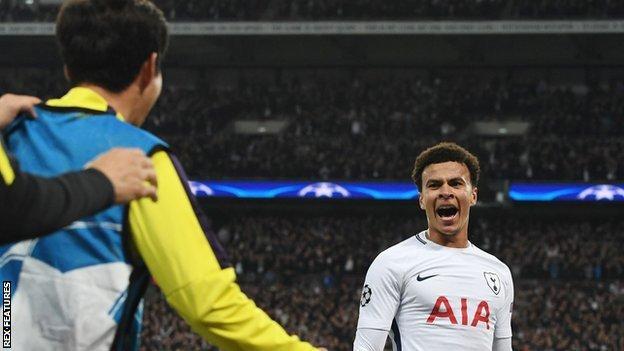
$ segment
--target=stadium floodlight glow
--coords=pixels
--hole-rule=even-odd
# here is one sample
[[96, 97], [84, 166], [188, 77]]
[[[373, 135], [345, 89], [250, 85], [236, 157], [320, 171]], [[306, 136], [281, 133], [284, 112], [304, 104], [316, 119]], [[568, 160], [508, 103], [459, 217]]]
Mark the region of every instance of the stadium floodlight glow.
[[509, 186], [509, 198], [514, 201], [523, 202], [616, 202], [624, 202], [624, 184], [574, 183], [511, 183]]
[[407, 200], [416, 199], [419, 193], [415, 185], [410, 182], [341, 182], [287, 181], [211, 181], [190, 181], [189, 185], [193, 193], [198, 197], [231, 198], [266, 199], [286, 198], [297, 199], [308, 199], [312, 198], [321, 199], [388, 200]]

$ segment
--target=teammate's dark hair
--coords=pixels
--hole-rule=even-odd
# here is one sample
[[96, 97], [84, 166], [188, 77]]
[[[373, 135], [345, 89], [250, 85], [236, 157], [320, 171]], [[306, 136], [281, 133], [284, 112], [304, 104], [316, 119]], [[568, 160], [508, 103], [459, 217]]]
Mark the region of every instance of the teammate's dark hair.
[[152, 52], [158, 54], [158, 70], [168, 44], [168, 33], [165, 19], [161, 10], [148, 0], [69, 0], [64, 3], [60, 10], [56, 25], [56, 36], [60, 49], [62, 58], [67, 68], [69, 79], [72, 86], [84, 83], [95, 84], [113, 92], [121, 92], [130, 85], [140, 71], [142, 65]]
[[412, 178], [419, 190], [422, 191], [422, 174], [425, 168], [429, 165], [451, 161], [465, 164], [470, 172], [471, 184], [476, 187], [478, 184], [480, 172], [479, 162], [476, 156], [475, 156], [465, 149], [455, 143], [443, 142], [427, 149], [420, 154], [416, 159], [412, 174]]

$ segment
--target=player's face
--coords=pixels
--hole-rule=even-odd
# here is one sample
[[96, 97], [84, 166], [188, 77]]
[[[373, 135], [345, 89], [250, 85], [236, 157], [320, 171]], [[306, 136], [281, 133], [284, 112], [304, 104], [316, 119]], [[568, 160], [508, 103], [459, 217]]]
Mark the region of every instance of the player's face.
[[425, 210], [430, 229], [444, 235], [455, 235], [467, 230], [470, 207], [477, 202], [477, 189], [471, 185], [469, 170], [465, 164], [456, 162], [445, 162], [427, 166], [422, 173], [422, 192], [419, 198], [420, 207]]

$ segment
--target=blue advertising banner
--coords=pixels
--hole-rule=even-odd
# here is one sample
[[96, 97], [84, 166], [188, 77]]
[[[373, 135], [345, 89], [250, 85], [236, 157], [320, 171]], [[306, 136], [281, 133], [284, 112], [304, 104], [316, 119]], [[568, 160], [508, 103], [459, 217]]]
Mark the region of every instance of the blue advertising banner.
[[624, 184], [568, 183], [510, 183], [508, 197], [514, 201], [541, 202], [568, 202], [572, 201], [591, 202], [624, 202]]
[[404, 182], [316, 182], [294, 181], [189, 181], [192, 192], [198, 197], [264, 199], [287, 198], [316, 198], [349, 199], [390, 200], [409, 200], [418, 198], [418, 191], [414, 183]]
[[[191, 189], [197, 197], [260, 199], [315, 198], [369, 200], [406, 200], [417, 199], [419, 192], [413, 183], [407, 182], [322, 182], [288, 181], [236, 181], [210, 180], [208, 181], [189, 181]], [[508, 198], [518, 202], [624, 202], [624, 184], [570, 183], [528, 183], [514, 182], [509, 185]]]

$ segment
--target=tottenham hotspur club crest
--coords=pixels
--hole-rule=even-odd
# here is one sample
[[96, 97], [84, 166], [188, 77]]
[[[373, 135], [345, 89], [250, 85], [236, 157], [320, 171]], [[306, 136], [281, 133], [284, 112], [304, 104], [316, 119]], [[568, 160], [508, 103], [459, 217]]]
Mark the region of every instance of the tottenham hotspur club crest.
[[499, 278], [497, 274], [496, 273], [488, 272], [483, 272], [484, 276], [488, 286], [494, 293], [496, 295], [498, 295], [501, 289], [501, 283]]
[[372, 290], [367, 283], [363, 288], [362, 293], [361, 302], [361, 306], [364, 307], [371, 301], [372, 291]]

